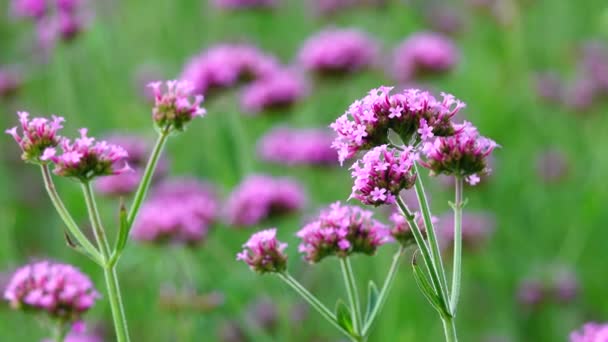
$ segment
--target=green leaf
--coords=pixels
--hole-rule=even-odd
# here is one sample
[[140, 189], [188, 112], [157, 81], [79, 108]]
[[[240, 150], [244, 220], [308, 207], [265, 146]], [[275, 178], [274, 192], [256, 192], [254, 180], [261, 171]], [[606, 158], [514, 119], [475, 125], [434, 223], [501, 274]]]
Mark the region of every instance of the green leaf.
[[412, 262], [414, 277], [419, 288], [423, 294], [436, 311], [437, 310], [441, 315], [449, 315], [448, 311], [445, 307], [436, 291], [432, 287], [426, 275], [421, 268], [417, 265], [416, 258], [416, 254], [415, 252]]
[[97, 258], [84, 248], [81, 246], [76, 244], [72, 239], [72, 238], [68, 232], [64, 230], [64, 237], [67, 245], [72, 249], [86, 256], [101, 266], [103, 266]]
[[368, 287], [368, 295], [366, 312], [364, 321], [367, 323], [372, 313], [378, 304], [379, 294], [378, 288], [377, 287], [373, 281], [370, 281]]
[[355, 334], [352, 321], [352, 316], [349, 308], [342, 300], [338, 300], [336, 307], [336, 318], [339, 325], [353, 336]]
[[120, 222], [118, 234], [115, 246], [112, 257], [112, 262], [116, 262], [121, 253], [124, 249], [127, 241], [129, 232], [128, 219], [128, 214], [126, 208], [124, 204], [124, 200], [121, 198], [119, 213], [119, 220]]

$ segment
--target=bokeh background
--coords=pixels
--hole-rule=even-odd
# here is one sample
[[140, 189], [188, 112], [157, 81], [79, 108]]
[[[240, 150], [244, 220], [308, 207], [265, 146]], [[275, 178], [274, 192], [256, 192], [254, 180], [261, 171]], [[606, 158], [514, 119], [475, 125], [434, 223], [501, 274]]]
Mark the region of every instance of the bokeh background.
[[[465, 251], [462, 302], [457, 320], [461, 341], [566, 341], [569, 332], [590, 320], [608, 320], [606, 256], [608, 187], [606, 183], [608, 134], [608, 116], [601, 86], [586, 84], [608, 73], [608, 56], [605, 50], [608, 31], [608, 5], [602, 0], [569, 1], [565, 0], [365, 1], [327, 13], [315, 7], [315, 1], [282, 0], [272, 9], [225, 10], [203, 0], [150, 1], [91, 1], [84, 4], [82, 30], [72, 39], [41, 46], [33, 21], [14, 16], [9, 0], [0, 0], [0, 68], [17, 76], [15, 90], [0, 97], [0, 126], [9, 128], [16, 123], [16, 110], [27, 110], [36, 115], [58, 114], [67, 117], [66, 132], [89, 126], [91, 135], [130, 134], [153, 138], [150, 101], [143, 94], [143, 80], [176, 78], [192, 56], [223, 42], [248, 42], [298, 71], [298, 50], [308, 37], [327, 27], [353, 27], [365, 31], [380, 44], [380, 57], [371, 68], [342, 77], [320, 78], [302, 71], [308, 83], [308, 94], [293, 106], [269, 113], [246, 115], [240, 103], [240, 86], [210, 95], [206, 101], [207, 117], [193, 122], [184, 133], [170, 140], [165, 155], [169, 161], [169, 177], [192, 176], [213, 184], [223, 202], [247, 175], [255, 173], [292, 177], [303, 185], [310, 200], [298, 213], [266, 220], [250, 228], [234, 228], [217, 220], [204, 244], [192, 248], [131, 242], [118, 268], [133, 341], [339, 341], [341, 337], [274, 276], [257, 276], [234, 258], [242, 243], [257, 229], [277, 226], [279, 238], [288, 242], [291, 272], [331, 307], [343, 290], [336, 259], [313, 266], [305, 264], [298, 253], [295, 232], [323, 206], [349, 197], [351, 181], [347, 166], [273, 165], [256, 155], [258, 139], [277, 124], [298, 128], [325, 128], [352, 103], [379, 85], [414, 86], [452, 93], [468, 104], [462, 115], [502, 146], [495, 153], [492, 174], [477, 187], [466, 187], [467, 212], [488, 215], [479, 244]], [[0, 139], [0, 286], [17, 266], [32, 260], [47, 258], [73, 264], [91, 276], [104, 294], [102, 271], [66, 246], [62, 224], [47, 198], [37, 167], [21, 163], [17, 146], [8, 135]], [[421, 295], [405, 261], [370, 341], [442, 341], [440, 320]], [[459, 60], [449, 72], [399, 83], [390, 72], [395, 46], [418, 31], [441, 31], [458, 46]], [[48, 335], [33, 316], [10, 310], [6, 303], [0, 304], [0, 341], [38, 341]], [[387, 244], [375, 257], [360, 256], [353, 259], [361, 290], [370, 278], [382, 282], [396, 246]], [[57, 179], [59, 190], [76, 220], [88, 229], [85, 208], [77, 185], [68, 180]], [[113, 341], [109, 304], [102, 299], [85, 318], [88, 326], [105, 332], [106, 341]], [[453, 190], [437, 179], [427, 180], [435, 216], [448, 212]], [[100, 198], [104, 218], [111, 235], [115, 232], [117, 198]], [[377, 218], [388, 223], [388, 210], [377, 210]], [[199, 301], [202, 305], [183, 305]]]

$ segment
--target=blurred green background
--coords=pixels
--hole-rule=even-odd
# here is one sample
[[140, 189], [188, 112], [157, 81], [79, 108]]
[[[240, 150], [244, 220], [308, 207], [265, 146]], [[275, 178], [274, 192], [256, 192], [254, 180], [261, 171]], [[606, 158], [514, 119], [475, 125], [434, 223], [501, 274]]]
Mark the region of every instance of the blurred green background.
[[[503, 147], [495, 152], [494, 174], [480, 187], [466, 190], [468, 209], [493, 212], [498, 226], [486, 245], [464, 257], [462, 302], [457, 320], [461, 341], [488, 341], [494, 337], [514, 341], [566, 341], [568, 333], [588, 320], [608, 320], [606, 256], [608, 188], [606, 184], [608, 133], [607, 106], [599, 103], [589, 110], [575, 112], [557, 105], [538, 102], [532, 82], [536, 70], [556, 69], [564, 77], [574, 74], [580, 43], [592, 38], [604, 40], [602, 18], [608, 7], [605, 1], [499, 0], [510, 16], [505, 22], [460, 1], [436, 4], [452, 6], [463, 19], [463, 30], [455, 38], [463, 56], [454, 73], [424, 82], [434, 89], [450, 92], [467, 103], [466, 117]], [[151, 1], [137, 0], [92, 2], [96, 14], [86, 31], [70, 44], [59, 44], [44, 63], [32, 50], [32, 24], [10, 18], [8, 0], [0, 0], [0, 65], [16, 65], [24, 72], [25, 84], [16, 98], [0, 102], [0, 126], [14, 126], [16, 110], [27, 110], [36, 115], [58, 114], [67, 117], [66, 131], [89, 126], [91, 135], [101, 136], [117, 132], [153, 136], [149, 104], [140, 95], [133, 76], [142, 65], [156, 65], [168, 79], [176, 77], [189, 57], [212, 45], [226, 41], [251, 42], [288, 63], [294, 60], [301, 43], [310, 35], [327, 26], [360, 27], [379, 40], [386, 55], [409, 34], [427, 28], [423, 2], [389, 1], [386, 7], [345, 10], [330, 17], [314, 16], [304, 1], [285, 1], [274, 11], [221, 12], [200, 0]], [[237, 321], [251, 341], [338, 341], [341, 337], [325, 322], [311, 312], [303, 322], [291, 322], [290, 311], [302, 302], [276, 277], [255, 275], [234, 257], [254, 229], [236, 230], [217, 224], [206, 244], [190, 251], [130, 244], [118, 268], [133, 341], [215, 341], [226, 321]], [[217, 185], [224, 199], [246, 173], [257, 172], [291, 176], [303, 182], [311, 199], [305, 212], [263, 224], [259, 228], [278, 226], [280, 238], [289, 242], [291, 272], [331, 307], [343, 289], [336, 259], [312, 267], [299, 260], [294, 232], [323, 205], [349, 197], [351, 181], [347, 168], [281, 167], [254, 159], [255, 141], [272, 126], [284, 122], [296, 127], [323, 127], [333, 121], [350, 103], [378, 85], [392, 83], [381, 67], [339, 80], [315, 82], [308, 98], [284, 114], [256, 117], [241, 115], [237, 92], [229, 92], [206, 103], [208, 117], [193, 122], [185, 133], [170, 140], [166, 154], [171, 161], [171, 175], [194, 175]], [[101, 270], [65, 246], [61, 222], [48, 201], [37, 168], [21, 163], [17, 147], [8, 135], [0, 139], [0, 271], [8, 273], [33, 258], [49, 258], [77, 265], [94, 279], [100, 292], [105, 293]], [[405, 262], [370, 341], [442, 341], [440, 321], [415, 286], [409, 265]], [[523, 278], [539, 276], [552, 264], [571, 268], [581, 283], [579, 298], [567, 304], [550, 303], [531, 309], [517, 304], [517, 286]], [[192, 273], [199, 293], [218, 291], [225, 295], [225, 304], [210, 312], [170, 312], [159, 307], [160, 289], [178, 281], [181, 273]], [[0, 305], [0, 341], [38, 341], [47, 335], [34, 318]], [[553, 184], [542, 183], [536, 171], [536, 156], [550, 147], [562, 150], [570, 164], [566, 178]], [[369, 278], [381, 283], [396, 246], [384, 246], [376, 257], [355, 257], [354, 262], [362, 290]], [[273, 334], [260, 329], [247, 315], [247, 309], [261, 297], [271, 297], [279, 311], [279, 327]], [[58, 178], [59, 191], [78, 222], [86, 222], [85, 208], [77, 185]], [[109, 304], [102, 299], [85, 318], [90, 325], [102, 324], [110, 342], [112, 330]], [[446, 213], [452, 193], [433, 180], [427, 181], [435, 214]], [[118, 202], [104, 198], [101, 203], [106, 225], [113, 230]], [[237, 136], [231, 120], [235, 115], [245, 128], [244, 137]], [[377, 216], [386, 222], [386, 212]]]

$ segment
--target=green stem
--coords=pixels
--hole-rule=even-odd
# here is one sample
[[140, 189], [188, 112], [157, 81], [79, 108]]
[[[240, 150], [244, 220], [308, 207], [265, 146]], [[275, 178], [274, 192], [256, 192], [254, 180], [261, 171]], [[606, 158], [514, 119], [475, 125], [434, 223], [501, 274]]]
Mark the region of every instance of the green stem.
[[68, 332], [68, 330], [63, 322], [59, 322], [53, 330], [53, 341], [56, 342], [64, 342], [66, 336]]
[[455, 203], [453, 204], [454, 214], [454, 234], [453, 267], [452, 282], [450, 304], [452, 312], [452, 316], [455, 316], [459, 299], [461, 283], [462, 245], [462, 220], [463, 198], [463, 178], [458, 176], [455, 179]]
[[352, 317], [353, 327], [354, 331], [359, 335], [361, 335], [362, 324], [361, 307], [355, 279], [350, 260], [347, 256], [343, 258], [339, 258], [342, 272], [347, 292]]
[[447, 316], [443, 316], [442, 319], [442, 323], [443, 325], [446, 342], [456, 342], [458, 341], [455, 323], [453, 317]]

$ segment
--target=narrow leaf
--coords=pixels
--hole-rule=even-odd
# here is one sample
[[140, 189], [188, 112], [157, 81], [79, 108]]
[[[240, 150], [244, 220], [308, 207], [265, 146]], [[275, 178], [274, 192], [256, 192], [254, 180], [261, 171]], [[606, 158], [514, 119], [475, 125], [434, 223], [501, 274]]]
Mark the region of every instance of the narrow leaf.
[[120, 222], [118, 235], [116, 243], [115, 252], [118, 256], [121, 253], [125, 246], [128, 239], [128, 220], [127, 211], [123, 200], [121, 197], [121, 202], [119, 212], [119, 218]]
[[379, 294], [378, 288], [377, 287], [373, 281], [370, 281], [368, 287], [368, 293], [367, 306], [365, 316], [365, 320], [363, 321], [367, 322], [369, 319], [372, 313], [378, 304]]
[[353, 327], [352, 318], [351, 313], [349, 308], [342, 300], [338, 300], [336, 307], [336, 318], [339, 325], [348, 332], [353, 335], [355, 334]]
[[426, 274], [422, 270], [417, 264], [416, 259], [416, 254], [415, 252], [412, 262], [414, 277], [419, 288], [423, 294], [429, 302], [439, 313], [443, 315], [447, 315], [447, 311], [442, 303], [437, 293], [433, 288], [428, 280]]

